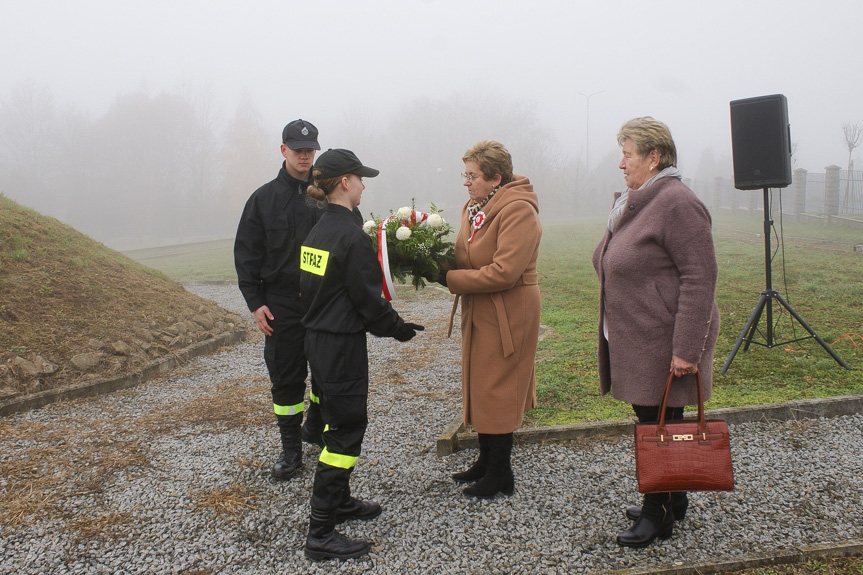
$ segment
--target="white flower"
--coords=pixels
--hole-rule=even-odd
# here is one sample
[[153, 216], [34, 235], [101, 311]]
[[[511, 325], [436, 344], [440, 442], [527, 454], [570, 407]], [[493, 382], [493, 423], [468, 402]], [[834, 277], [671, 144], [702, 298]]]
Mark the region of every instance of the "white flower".
[[397, 215], [399, 219], [408, 219], [411, 217], [412, 209], [413, 208], [407, 207], [402, 207], [398, 209]]
[[377, 227], [375, 222], [373, 220], [369, 220], [363, 223], [363, 231], [368, 234], [371, 235], [375, 229]]
[[396, 238], [402, 241], [407, 240], [411, 235], [411, 229], [405, 226], [400, 226], [396, 231]]
[[427, 225], [433, 228], [438, 228], [443, 227], [446, 223], [442, 216], [436, 213], [428, 215], [427, 221]]

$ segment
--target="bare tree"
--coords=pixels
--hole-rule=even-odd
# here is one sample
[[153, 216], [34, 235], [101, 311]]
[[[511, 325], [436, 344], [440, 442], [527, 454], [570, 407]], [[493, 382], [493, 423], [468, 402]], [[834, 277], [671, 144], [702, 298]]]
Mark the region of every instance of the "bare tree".
[[848, 169], [850, 172], [853, 168], [852, 154], [854, 149], [860, 145], [861, 141], [863, 141], [863, 128], [857, 123], [844, 123], [843, 128], [844, 136], [846, 145], [849, 151], [848, 164]]
[[852, 194], [854, 176], [853, 171], [853, 162], [852, 158], [853, 150], [858, 147], [863, 139], [863, 128], [857, 123], [844, 123], [843, 128], [844, 136], [846, 145], [849, 151], [848, 162], [848, 178], [846, 181], [846, 189], [843, 200], [843, 209], [854, 211], [859, 208], [859, 198], [855, 198], [849, 197], [856, 194]]

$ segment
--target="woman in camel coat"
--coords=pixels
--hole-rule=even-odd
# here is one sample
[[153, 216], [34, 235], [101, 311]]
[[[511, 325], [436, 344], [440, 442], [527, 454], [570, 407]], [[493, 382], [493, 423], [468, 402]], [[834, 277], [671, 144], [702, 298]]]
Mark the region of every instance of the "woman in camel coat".
[[442, 282], [462, 301], [462, 360], [464, 421], [479, 433], [480, 453], [477, 461], [470, 469], [452, 476], [458, 482], [477, 482], [464, 490], [465, 495], [489, 498], [500, 492], [511, 494], [514, 489], [511, 455], [514, 431], [522, 425], [524, 412], [536, 406], [534, 369], [541, 308], [536, 266], [542, 230], [539, 218], [537, 196], [528, 178], [513, 174], [511, 156], [502, 144], [492, 141], [482, 141], [470, 148], [463, 157], [466, 173], [462, 174], [470, 197], [462, 212], [460, 230], [455, 243], [456, 268], [443, 273]]

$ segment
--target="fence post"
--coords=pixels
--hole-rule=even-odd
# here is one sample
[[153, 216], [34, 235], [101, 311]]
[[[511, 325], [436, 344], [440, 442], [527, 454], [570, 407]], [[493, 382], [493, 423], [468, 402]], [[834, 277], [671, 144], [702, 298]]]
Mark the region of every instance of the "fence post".
[[808, 170], [801, 168], [797, 168], [794, 172], [793, 180], [795, 197], [794, 198], [794, 213], [795, 221], [800, 222], [806, 210], [806, 187]]
[[827, 218], [827, 224], [833, 224], [833, 217], [838, 215], [839, 203], [839, 179], [841, 168], [835, 165], [830, 165], [825, 168], [825, 214]]

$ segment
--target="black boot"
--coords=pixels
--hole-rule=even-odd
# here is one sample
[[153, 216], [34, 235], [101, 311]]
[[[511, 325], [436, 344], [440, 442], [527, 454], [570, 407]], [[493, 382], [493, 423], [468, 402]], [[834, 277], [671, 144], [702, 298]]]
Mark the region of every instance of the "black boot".
[[301, 434], [302, 414], [285, 416], [277, 415], [277, 421], [280, 432], [282, 447], [282, 453], [279, 460], [273, 466], [271, 472], [272, 477], [279, 480], [287, 480], [293, 477], [302, 466], [302, 455]]
[[306, 413], [306, 417], [302, 427], [302, 440], [308, 443], [316, 445], [323, 448], [324, 444], [322, 438], [324, 426], [321, 415], [320, 408], [320, 404], [316, 402], [310, 401]]
[[[685, 517], [688, 507], [688, 498], [686, 492], [671, 492], [671, 507], [673, 516], [675, 521], [682, 521]], [[637, 521], [641, 515], [642, 507], [640, 506], [631, 506], [626, 509], [625, 514], [627, 518], [633, 521]]]
[[304, 554], [307, 559], [317, 561], [327, 559], [337, 559], [342, 560], [359, 557], [370, 552], [371, 546], [370, 542], [359, 540], [352, 540], [334, 529], [335, 521], [335, 513], [322, 511], [312, 508], [310, 515], [310, 524], [305, 546]]
[[672, 537], [674, 518], [671, 508], [671, 494], [667, 493], [645, 494], [641, 516], [628, 530], [620, 534], [617, 538], [618, 544], [629, 547], [645, 547], [658, 538], [662, 540]]
[[341, 523], [352, 519], [367, 520], [373, 519], [381, 514], [383, 510], [379, 503], [372, 501], [364, 501], [353, 497], [349, 497], [336, 509], [335, 516], [336, 523]]
[[469, 482], [476, 481], [482, 478], [486, 473], [489, 449], [489, 434], [478, 434], [479, 448], [480, 450], [478, 460], [467, 470], [453, 474], [452, 477], [456, 482]]
[[463, 490], [464, 495], [487, 499], [492, 498], [499, 492], [510, 496], [514, 491], [514, 477], [511, 465], [511, 455], [513, 443], [513, 433], [501, 434], [488, 435], [489, 451], [486, 474], [473, 485]]

